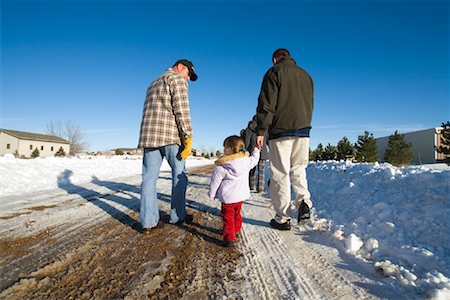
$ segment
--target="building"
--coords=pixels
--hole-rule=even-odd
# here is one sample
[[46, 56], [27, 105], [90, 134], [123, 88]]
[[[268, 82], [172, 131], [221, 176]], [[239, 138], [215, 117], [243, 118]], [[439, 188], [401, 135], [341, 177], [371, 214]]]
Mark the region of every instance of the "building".
[[5, 129], [0, 129], [0, 155], [8, 154], [9, 153], [23, 157], [31, 157], [32, 152], [38, 148], [40, 157], [45, 157], [54, 156], [57, 151], [62, 147], [67, 156], [70, 152], [70, 142], [56, 136], [39, 134]]
[[[413, 159], [411, 163], [414, 164], [431, 164], [439, 162], [445, 159], [444, 155], [441, 153], [439, 153], [435, 150], [440, 146], [441, 138], [441, 132], [442, 128], [438, 127], [439, 128], [432, 128], [408, 133], [404, 133], [405, 141], [412, 144], [411, 150], [414, 155]], [[387, 146], [388, 146], [389, 136], [376, 139], [376, 143], [378, 152], [378, 157], [380, 162], [384, 162], [384, 158]]]

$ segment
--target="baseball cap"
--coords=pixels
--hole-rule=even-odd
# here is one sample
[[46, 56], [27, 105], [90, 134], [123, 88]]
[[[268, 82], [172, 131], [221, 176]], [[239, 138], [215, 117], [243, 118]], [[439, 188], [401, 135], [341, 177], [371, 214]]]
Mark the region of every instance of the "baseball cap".
[[180, 63], [187, 67], [189, 71], [189, 76], [191, 81], [196, 81], [198, 77], [196, 73], [195, 72], [194, 66], [192, 62], [186, 59], [179, 59], [174, 65], [174, 66], [180, 64]]

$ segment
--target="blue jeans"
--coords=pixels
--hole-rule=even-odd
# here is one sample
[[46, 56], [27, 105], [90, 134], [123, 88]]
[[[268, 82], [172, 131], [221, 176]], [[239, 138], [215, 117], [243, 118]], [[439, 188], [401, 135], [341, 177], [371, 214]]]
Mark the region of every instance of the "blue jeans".
[[140, 222], [144, 228], [150, 228], [156, 226], [160, 218], [156, 185], [160, 172], [160, 168], [164, 157], [166, 158], [172, 170], [172, 184], [171, 207], [171, 218], [170, 222], [174, 223], [180, 220], [184, 220], [186, 213], [185, 205], [187, 201], [185, 197], [187, 185], [187, 177], [185, 171], [185, 161], [179, 156], [180, 146], [176, 144], [155, 148], [145, 148], [144, 151], [142, 175], [141, 200], [140, 207]]

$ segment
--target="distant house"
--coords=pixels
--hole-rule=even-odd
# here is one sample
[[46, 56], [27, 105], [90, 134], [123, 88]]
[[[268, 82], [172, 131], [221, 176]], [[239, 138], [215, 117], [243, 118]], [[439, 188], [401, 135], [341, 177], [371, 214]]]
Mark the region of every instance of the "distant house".
[[[413, 159], [411, 163], [414, 164], [431, 164], [439, 162], [444, 159], [444, 155], [436, 151], [436, 147], [440, 147], [441, 137], [441, 132], [442, 128], [438, 127], [439, 128], [432, 128], [403, 134], [407, 143], [411, 143], [412, 147], [411, 149], [414, 155]], [[377, 138], [376, 140], [378, 155], [380, 162], [384, 162], [384, 157], [389, 140], [389, 136], [385, 137]]]
[[59, 137], [51, 135], [47, 135], [4, 129], [0, 129], [0, 156], [8, 153], [15, 154], [26, 157], [31, 157], [31, 153], [36, 149], [38, 149], [41, 157], [45, 157], [54, 156], [57, 151], [62, 147], [67, 156], [70, 152], [70, 142], [67, 141]]

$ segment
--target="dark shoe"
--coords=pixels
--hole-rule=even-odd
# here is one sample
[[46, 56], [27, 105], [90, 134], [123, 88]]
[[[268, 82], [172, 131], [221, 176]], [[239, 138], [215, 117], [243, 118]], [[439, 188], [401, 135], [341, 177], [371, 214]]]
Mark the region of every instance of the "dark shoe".
[[176, 225], [180, 225], [184, 223], [185, 223], [189, 224], [193, 222], [193, 215], [187, 214], [186, 214], [185, 218], [182, 220], [180, 220], [175, 223]]
[[310, 209], [308, 205], [303, 201], [302, 201], [299, 207], [298, 219], [298, 223], [299, 222], [303, 220], [307, 220], [310, 219]]
[[234, 248], [235, 246], [235, 241], [223, 241], [223, 246], [227, 248]]
[[146, 227], [142, 228], [142, 233], [146, 235], [149, 234], [154, 231], [154, 230], [159, 229], [164, 227], [164, 224], [160, 222], [158, 222], [156, 226], [152, 227]]
[[274, 219], [273, 218], [270, 222], [270, 226], [276, 229], [281, 230], [286, 230], [286, 231], [291, 229], [290, 220], [289, 220], [284, 223], [279, 223]]

